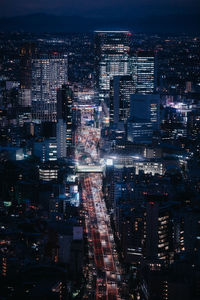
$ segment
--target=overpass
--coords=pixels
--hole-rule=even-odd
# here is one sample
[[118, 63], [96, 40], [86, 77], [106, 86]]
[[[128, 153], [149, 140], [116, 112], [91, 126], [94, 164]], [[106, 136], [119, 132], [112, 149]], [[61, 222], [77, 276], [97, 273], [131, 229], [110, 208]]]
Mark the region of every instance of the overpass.
[[105, 165], [77, 165], [76, 168], [76, 173], [104, 173], [105, 169]]

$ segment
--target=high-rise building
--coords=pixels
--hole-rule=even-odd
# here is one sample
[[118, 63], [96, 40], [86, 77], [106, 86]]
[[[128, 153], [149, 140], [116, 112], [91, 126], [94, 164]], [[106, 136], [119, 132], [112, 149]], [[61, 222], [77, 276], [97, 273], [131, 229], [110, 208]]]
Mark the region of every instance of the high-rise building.
[[52, 161], [56, 161], [57, 159], [57, 148], [56, 139], [54, 138], [48, 138], [50, 139], [45, 139], [34, 142], [33, 148], [33, 152], [34, 156], [38, 157], [43, 162]]
[[56, 129], [57, 147], [57, 158], [62, 158], [66, 157], [66, 124], [65, 120], [61, 119], [59, 119], [58, 121], [57, 119]]
[[31, 89], [31, 72], [32, 66], [31, 62], [32, 58], [36, 53], [36, 49], [34, 44], [32, 43], [27, 43], [23, 44], [20, 50], [20, 88], [23, 89]]
[[130, 108], [130, 96], [135, 93], [135, 84], [132, 78], [132, 76], [126, 75], [124, 76], [114, 76], [112, 80], [111, 79], [110, 96], [110, 124], [116, 124], [119, 122], [126, 122], [129, 116]]
[[27, 43], [23, 44], [20, 50], [20, 66], [19, 70], [20, 78], [19, 101], [20, 106], [24, 108], [24, 107], [29, 108], [31, 107], [31, 74], [32, 66], [31, 62], [32, 58], [36, 53], [36, 49], [34, 44], [32, 43]]
[[127, 124], [127, 137], [129, 141], [137, 143], [151, 143], [154, 131], [160, 129], [160, 96], [155, 94], [150, 95], [150, 94], [146, 95], [142, 94], [136, 94], [131, 96], [131, 100], [130, 117]]
[[100, 99], [103, 99], [109, 95], [110, 84], [110, 80], [116, 75], [127, 75], [129, 70], [129, 59], [130, 43], [130, 39], [131, 33], [128, 31], [95, 31], [95, 79], [96, 87], [99, 92]]
[[149, 94], [154, 93], [155, 88], [156, 76], [156, 65], [155, 54], [154, 52], [146, 51], [140, 51], [135, 54], [131, 56], [130, 55], [129, 64], [129, 71], [133, 78], [136, 84], [136, 93], [143, 94]]
[[58, 158], [65, 157], [66, 157], [66, 150], [69, 154], [70, 151], [70, 147], [72, 146], [72, 129], [73, 131], [72, 124], [72, 106], [74, 97], [73, 92], [69, 85], [63, 85], [62, 88], [58, 89], [57, 94], [57, 142], [58, 154]]
[[153, 127], [153, 128], [158, 129], [160, 125], [160, 96], [156, 94], [149, 95], [137, 94], [136, 94], [131, 96], [131, 100], [130, 117], [135, 121], [143, 122], [141, 121], [151, 122]]
[[127, 125], [127, 137], [128, 141], [138, 144], [150, 144], [152, 143], [153, 131], [152, 124], [148, 122], [128, 122]]
[[25, 89], [21, 88], [19, 91], [19, 102], [20, 106], [25, 107], [31, 107], [31, 89]]
[[34, 120], [47, 121], [56, 122], [56, 112], [57, 94], [57, 90], [62, 87], [63, 84], [67, 83], [67, 69], [68, 64], [66, 55], [62, 55], [55, 52], [53, 54], [47, 55], [43, 55], [39, 57], [32, 59], [32, 114]]
[[171, 224], [170, 219], [170, 203], [163, 203], [154, 196], [152, 195], [148, 200], [146, 208], [146, 212], [145, 217], [146, 217], [145, 224], [145, 257], [149, 260], [155, 261], [159, 260], [165, 264], [173, 263], [173, 249], [172, 245], [173, 237]]
[[39, 178], [40, 180], [48, 182], [49, 181], [57, 181], [59, 177], [59, 168], [57, 164], [53, 162], [46, 162], [48, 163], [44, 163], [40, 164], [39, 169], [38, 167], [39, 174]]

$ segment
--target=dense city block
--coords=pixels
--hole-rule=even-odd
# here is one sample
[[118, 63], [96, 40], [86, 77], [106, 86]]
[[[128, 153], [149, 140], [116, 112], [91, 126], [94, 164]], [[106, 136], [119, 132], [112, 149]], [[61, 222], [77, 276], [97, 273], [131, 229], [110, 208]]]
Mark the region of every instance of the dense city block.
[[97, 30], [91, 33], [26, 33], [20, 32], [0, 33], [0, 300], [22, 299], [61, 300], [73, 299], [104, 300], [200, 300], [200, 54], [200, 36], [182, 34], [176, 35], [135, 33], [128, 30]]

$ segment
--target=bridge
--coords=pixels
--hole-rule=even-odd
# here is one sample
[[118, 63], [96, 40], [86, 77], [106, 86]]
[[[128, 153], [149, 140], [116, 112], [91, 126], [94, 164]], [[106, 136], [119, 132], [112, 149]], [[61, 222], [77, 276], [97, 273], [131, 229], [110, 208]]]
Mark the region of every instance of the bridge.
[[105, 169], [105, 165], [77, 165], [76, 168], [76, 173], [104, 173]]

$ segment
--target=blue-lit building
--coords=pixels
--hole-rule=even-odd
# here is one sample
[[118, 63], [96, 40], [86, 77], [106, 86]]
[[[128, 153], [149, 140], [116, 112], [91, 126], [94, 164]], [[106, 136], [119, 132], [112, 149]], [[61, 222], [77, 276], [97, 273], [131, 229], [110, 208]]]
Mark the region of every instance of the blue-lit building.
[[72, 107], [74, 96], [73, 92], [69, 85], [66, 84], [61, 87], [57, 92], [57, 130], [56, 137], [57, 135], [58, 158], [62, 158], [67, 156], [70, 152], [72, 144], [72, 138], [73, 122]]
[[56, 161], [57, 159], [57, 145], [56, 140], [55, 138], [52, 138], [43, 140], [35, 142], [34, 141], [33, 151], [33, 155], [39, 158], [43, 162], [52, 161]]
[[152, 141], [153, 133], [155, 130], [159, 130], [160, 126], [160, 96], [155, 94], [150, 95], [136, 94], [131, 96], [131, 101], [130, 118], [127, 124], [127, 137], [129, 141], [133, 142], [137, 142], [148, 143]]
[[56, 126], [56, 130], [57, 148], [57, 158], [65, 158], [66, 156], [66, 124], [65, 120], [61, 119], [60, 118], [57, 122]]
[[132, 76], [128, 75], [124, 75], [126, 76], [114, 76], [112, 81], [111, 79], [110, 96], [110, 111], [109, 109], [110, 117], [110, 124], [117, 124], [120, 122], [126, 122], [129, 116], [130, 108], [130, 96], [135, 93], [135, 84], [132, 78]]

